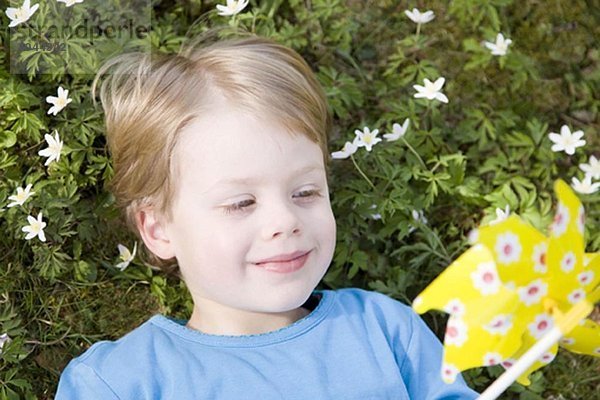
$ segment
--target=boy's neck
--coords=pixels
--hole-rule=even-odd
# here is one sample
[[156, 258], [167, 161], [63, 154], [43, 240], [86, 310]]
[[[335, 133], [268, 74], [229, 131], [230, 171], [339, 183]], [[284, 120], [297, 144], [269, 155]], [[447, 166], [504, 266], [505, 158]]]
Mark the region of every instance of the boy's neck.
[[264, 313], [239, 310], [216, 304], [206, 299], [207, 304], [203, 304], [204, 300], [199, 301], [195, 301], [194, 309], [190, 318], [186, 326], [190, 328], [206, 334], [221, 335], [230, 335], [235, 336], [260, 334], [280, 329], [290, 325], [309, 314], [310, 311], [302, 307], [282, 313]]

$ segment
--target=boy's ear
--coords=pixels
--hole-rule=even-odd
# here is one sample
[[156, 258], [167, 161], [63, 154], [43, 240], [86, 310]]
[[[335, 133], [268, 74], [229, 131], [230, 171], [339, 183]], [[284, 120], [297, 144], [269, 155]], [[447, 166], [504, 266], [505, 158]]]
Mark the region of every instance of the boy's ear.
[[138, 210], [135, 216], [137, 227], [146, 246], [151, 252], [160, 258], [166, 260], [175, 257], [175, 254], [168, 236], [164, 228], [162, 219], [159, 213], [153, 208], [149, 207], [145, 207]]

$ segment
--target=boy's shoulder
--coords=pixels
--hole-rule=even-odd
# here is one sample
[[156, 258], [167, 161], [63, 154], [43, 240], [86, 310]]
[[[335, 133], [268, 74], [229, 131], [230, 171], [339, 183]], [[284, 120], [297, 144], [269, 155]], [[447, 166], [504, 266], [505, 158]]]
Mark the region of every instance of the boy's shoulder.
[[115, 393], [130, 393], [133, 397], [127, 398], [138, 398], [132, 394], [138, 390], [138, 383], [149, 379], [158, 373], [155, 369], [161, 364], [157, 361], [164, 357], [169, 357], [172, 339], [168, 333], [157, 325], [157, 321], [166, 317], [155, 315], [117, 340], [111, 341], [107, 340], [96, 342], [82, 354], [71, 361], [62, 372], [58, 388], [57, 399], [74, 399], [82, 398], [81, 393], [95, 392], [94, 398], [113, 399], [118, 397]]
[[370, 332], [377, 331], [383, 332], [388, 339], [407, 344], [411, 342], [414, 335], [421, 335], [423, 331], [420, 318], [409, 306], [387, 295], [378, 292], [356, 288], [348, 288], [335, 290], [339, 313], [344, 315], [343, 320], [349, 321], [353, 327], [358, 323]]
[[118, 339], [113, 341], [107, 340], [100, 341], [95, 343], [82, 354], [71, 361], [67, 368], [78, 368], [93, 365], [95, 370], [102, 371], [113, 371], [124, 368], [136, 368], [149, 357], [148, 349], [154, 347], [163, 340], [164, 332], [156, 327], [154, 321], [161, 316], [155, 315], [147, 320], [137, 327]]

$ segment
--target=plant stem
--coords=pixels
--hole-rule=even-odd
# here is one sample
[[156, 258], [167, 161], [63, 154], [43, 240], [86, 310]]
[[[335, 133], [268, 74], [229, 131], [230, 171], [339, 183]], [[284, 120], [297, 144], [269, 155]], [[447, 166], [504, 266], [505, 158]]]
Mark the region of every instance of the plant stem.
[[357, 164], [355, 159], [354, 158], [352, 154], [351, 156], [350, 156], [354, 164], [354, 165], [358, 171], [362, 176], [369, 184], [373, 189], [375, 191], [376, 191], [376, 187], [374, 185], [371, 181]]
[[420, 162], [423, 168], [426, 169], [428, 168], [423, 160], [413, 147], [408, 143], [404, 137], [401, 137], [404, 143], [409, 149], [417, 158]]
[[235, 14], [231, 17], [229, 25], [233, 28], [237, 29], [239, 25], [238, 16], [239, 15]]
[[426, 111], [422, 118], [424, 123], [427, 124], [427, 130], [430, 130], [433, 126], [433, 120], [431, 115], [429, 114], [433, 114], [432, 109], [432, 101], [434, 100], [428, 100], [427, 102], [427, 106]]

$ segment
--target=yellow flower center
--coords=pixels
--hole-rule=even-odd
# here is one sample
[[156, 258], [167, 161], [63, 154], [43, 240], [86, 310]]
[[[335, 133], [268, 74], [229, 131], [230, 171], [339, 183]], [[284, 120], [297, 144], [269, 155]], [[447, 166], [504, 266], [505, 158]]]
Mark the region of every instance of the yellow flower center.
[[42, 230], [42, 224], [38, 221], [36, 221], [31, 224], [31, 230], [32, 232], [37, 234], [38, 233]]

